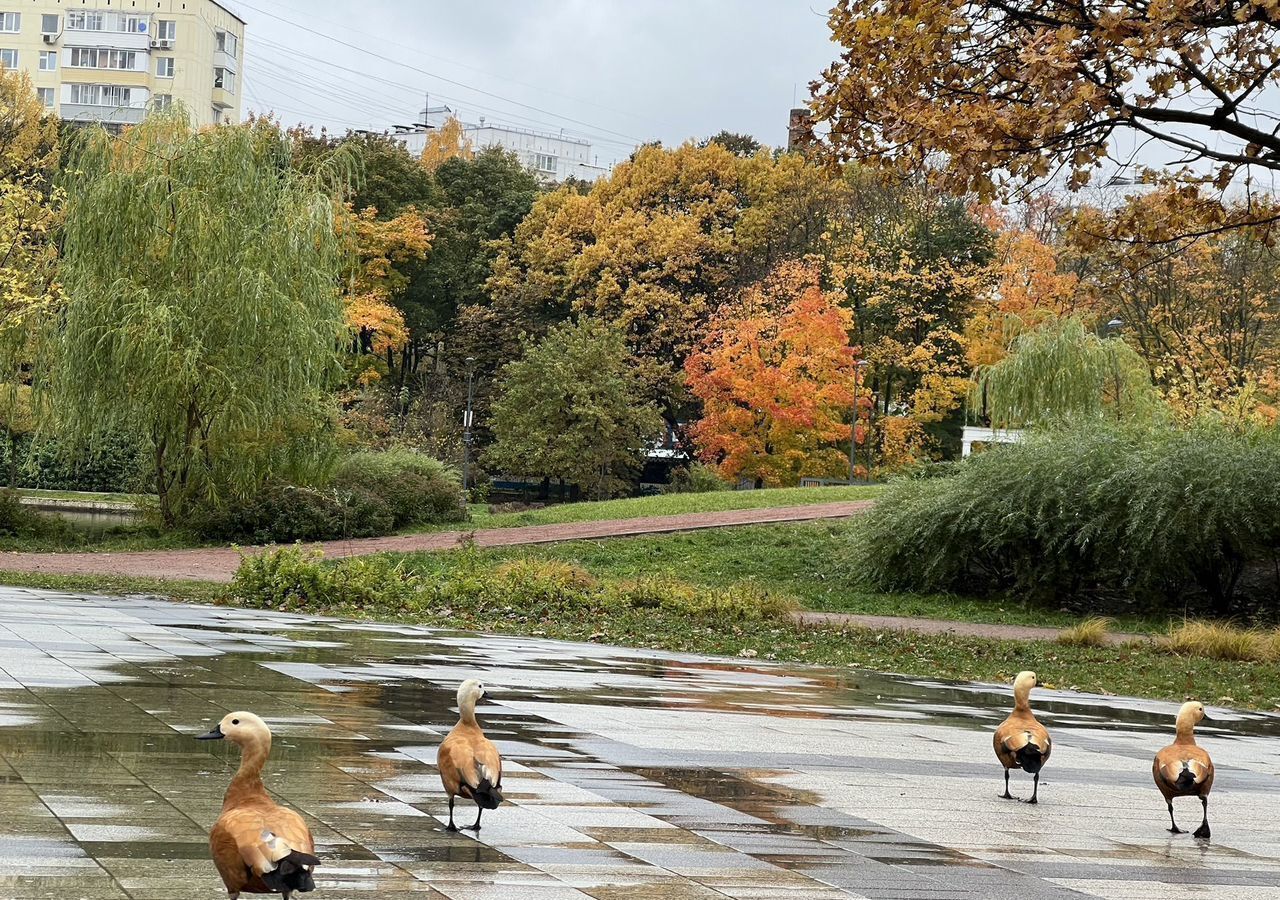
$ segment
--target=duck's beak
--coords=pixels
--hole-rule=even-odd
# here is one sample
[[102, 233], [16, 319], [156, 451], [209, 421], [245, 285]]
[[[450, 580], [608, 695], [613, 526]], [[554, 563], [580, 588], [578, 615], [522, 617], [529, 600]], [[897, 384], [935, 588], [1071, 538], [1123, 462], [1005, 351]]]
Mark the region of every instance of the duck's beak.
[[210, 732], [196, 737], [195, 739], [203, 741], [212, 740], [221, 740], [225, 738], [219, 723]]
[[1214, 721], [1206, 712], [1202, 714], [1202, 720], [1205, 721], [1210, 721], [1210, 722]]

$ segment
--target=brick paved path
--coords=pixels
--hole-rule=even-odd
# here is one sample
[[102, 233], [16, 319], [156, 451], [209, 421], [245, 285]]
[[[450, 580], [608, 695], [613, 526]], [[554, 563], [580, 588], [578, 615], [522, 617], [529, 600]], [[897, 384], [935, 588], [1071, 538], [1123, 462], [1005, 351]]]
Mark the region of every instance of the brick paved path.
[[[740, 510], [483, 530], [471, 532], [443, 532], [324, 542], [312, 545], [329, 557], [338, 558], [387, 552], [442, 551], [456, 548], [470, 538], [477, 547], [496, 547], [665, 533], [754, 524], [797, 522], [850, 517], [869, 508], [874, 501], [865, 500], [787, 507]], [[0, 553], [0, 572], [144, 577], [171, 580], [230, 582], [239, 564], [242, 552], [228, 547], [190, 550], [89, 553]], [[244, 553], [261, 553], [264, 547], [245, 548]]]

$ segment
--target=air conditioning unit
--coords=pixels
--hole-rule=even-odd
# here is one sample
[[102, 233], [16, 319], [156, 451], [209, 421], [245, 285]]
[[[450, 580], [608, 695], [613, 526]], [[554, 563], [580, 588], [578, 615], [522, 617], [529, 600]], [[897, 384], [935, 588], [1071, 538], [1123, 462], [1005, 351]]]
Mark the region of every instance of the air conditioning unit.
[[153, 39], [150, 46], [154, 49], [170, 50], [173, 46], [173, 41], [166, 39]]
[[43, 33], [42, 37], [46, 44], [52, 44], [56, 42], [58, 38], [58, 35], [54, 33]]

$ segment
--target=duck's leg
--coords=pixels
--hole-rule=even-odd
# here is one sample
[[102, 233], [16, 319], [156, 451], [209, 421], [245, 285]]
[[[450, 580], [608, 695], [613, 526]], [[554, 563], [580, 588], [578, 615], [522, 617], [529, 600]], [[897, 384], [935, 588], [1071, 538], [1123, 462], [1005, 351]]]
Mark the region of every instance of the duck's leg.
[[477, 807], [477, 818], [475, 822], [472, 826], [467, 826], [468, 830], [472, 830], [478, 834], [481, 829], [481, 818], [483, 811], [483, 807]]
[[1009, 789], [1010, 771], [1007, 767], [1004, 771], [1005, 785], [1005, 789], [1004, 794], [999, 796], [1003, 799], [1015, 799], [1011, 794]]
[[446, 830], [450, 832], [457, 832], [458, 829], [454, 822], [454, 810], [455, 798], [451, 795], [449, 798], [449, 821]]
[[1170, 798], [1167, 802], [1171, 821], [1171, 827], [1169, 831], [1174, 834], [1178, 834], [1185, 833], [1177, 827], [1174, 815], [1172, 800]]
[[1208, 797], [1201, 797], [1203, 809], [1203, 818], [1201, 826], [1192, 835], [1197, 838], [1208, 839], [1212, 836], [1207, 818], [1207, 807]]
[[1037, 794], [1038, 796], [1038, 790], [1039, 772], [1036, 772], [1033, 777], [1033, 793], [1030, 799], [1026, 801], [1029, 804], [1038, 804]]

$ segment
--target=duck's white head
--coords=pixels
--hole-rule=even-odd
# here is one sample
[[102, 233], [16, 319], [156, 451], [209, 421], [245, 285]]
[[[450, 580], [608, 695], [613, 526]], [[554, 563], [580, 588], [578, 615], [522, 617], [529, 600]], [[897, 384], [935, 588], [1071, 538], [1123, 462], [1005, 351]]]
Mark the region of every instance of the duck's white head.
[[457, 697], [459, 711], [474, 711], [476, 705], [485, 695], [484, 685], [477, 679], [468, 679], [461, 684], [458, 690]]
[[1038, 678], [1035, 672], [1031, 671], [1023, 671], [1018, 674], [1014, 681], [1014, 685], [1015, 693], [1028, 694], [1032, 688], [1039, 686]]
[[210, 732], [199, 736], [196, 740], [227, 740], [241, 746], [252, 743], [270, 742], [271, 734], [269, 727], [261, 718], [251, 712], [241, 711], [228, 714]]
[[1201, 722], [1209, 719], [1204, 706], [1200, 701], [1190, 700], [1182, 705], [1176, 717], [1176, 723], [1179, 728], [1193, 728]]

